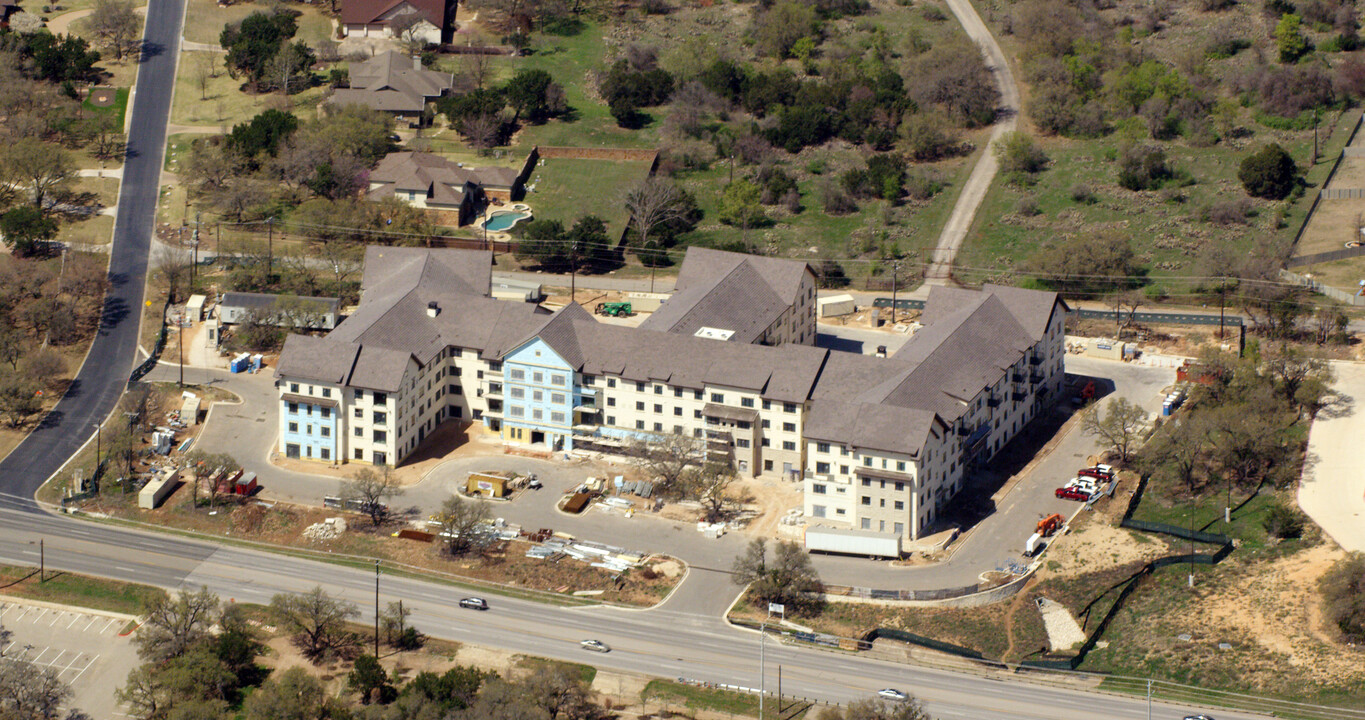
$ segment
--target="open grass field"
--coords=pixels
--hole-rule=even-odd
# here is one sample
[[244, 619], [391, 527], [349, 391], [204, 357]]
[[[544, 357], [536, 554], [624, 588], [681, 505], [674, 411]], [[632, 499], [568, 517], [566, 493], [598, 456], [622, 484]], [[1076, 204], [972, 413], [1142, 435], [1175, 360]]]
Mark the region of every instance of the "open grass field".
[[[225, 24], [239, 22], [253, 12], [269, 11], [271, 5], [259, 3], [244, 3], [221, 5], [214, 0], [187, 0], [184, 39], [191, 42], [212, 44], [216, 45]], [[303, 13], [297, 19], [298, 29], [295, 38], [314, 47], [318, 41], [332, 37], [331, 18], [324, 15], [320, 8], [305, 4], [290, 4], [283, 7]]]
[[[223, 131], [249, 119], [268, 108], [277, 107], [283, 97], [278, 93], [254, 94], [242, 91], [243, 81], [232, 77], [223, 70], [222, 54], [204, 51], [188, 51], [182, 53], [176, 80], [176, 88], [171, 117], [171, 124], [203, 126]], [[289, 95], [288, 100], [291, 111], [301, 118], [312, 117], [327, 88], [320, 85]], [[200, 66], [211, 62], [214, 69], [206, 84], [200, 85]]]
[[561, 158], [547, 159], [532, 171], [526, 185], [535, 185], [535, 190], [527, 192], [524, 202], [530, 205], [536, 219], [557, 219], [569, 228], [578, 217], [590, 214], [600, 216], [607, 224], [609, 238], [618, 238], [629, 218], [622, 199], [627, 190], [648, 174], [648, 164], [643, 162], [612, 162]]

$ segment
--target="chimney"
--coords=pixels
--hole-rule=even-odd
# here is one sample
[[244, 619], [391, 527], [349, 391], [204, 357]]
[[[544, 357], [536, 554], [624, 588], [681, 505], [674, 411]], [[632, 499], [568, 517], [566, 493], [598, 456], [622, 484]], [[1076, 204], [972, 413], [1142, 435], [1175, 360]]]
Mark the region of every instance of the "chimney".
[[433, 318], [437, 317], [439, 313], [439, 307], [437, 301], [429, 301], [427, 308], [427, 313], [428, 317]]

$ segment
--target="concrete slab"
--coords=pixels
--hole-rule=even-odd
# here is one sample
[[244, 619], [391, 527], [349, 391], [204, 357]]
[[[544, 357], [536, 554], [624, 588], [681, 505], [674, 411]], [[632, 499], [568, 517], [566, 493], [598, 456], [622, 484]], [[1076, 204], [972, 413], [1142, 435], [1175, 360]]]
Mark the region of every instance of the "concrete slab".
[[1334, 362], [1332, 368], [1338, 378], [1333, 387], [1337, 398], [1319, 413], [1311, 426], [1306, 458], [1301, 478], [1298, 496], [1300, 507], [1340, 545], [1348, 551], [1365, 551], [1365, 472], [1362, 468], [1358, 449], [1365, 433], [1365, 364]]

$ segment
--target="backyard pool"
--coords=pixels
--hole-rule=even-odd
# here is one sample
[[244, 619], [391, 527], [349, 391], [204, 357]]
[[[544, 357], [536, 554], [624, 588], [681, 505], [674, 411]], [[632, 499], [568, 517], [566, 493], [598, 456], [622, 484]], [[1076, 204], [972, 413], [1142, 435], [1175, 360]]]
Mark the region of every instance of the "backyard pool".
[[501, 211], [490, 214], [482, 226], [489, 231], [505, 231], [509, 229], [521, 220], [531, 217], [529, 212]]

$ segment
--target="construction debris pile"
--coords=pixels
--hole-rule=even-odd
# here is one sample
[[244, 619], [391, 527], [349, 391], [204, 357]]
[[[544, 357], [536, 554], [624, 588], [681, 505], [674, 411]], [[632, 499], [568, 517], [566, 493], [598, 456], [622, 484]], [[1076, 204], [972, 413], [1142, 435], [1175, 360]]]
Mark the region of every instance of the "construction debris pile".
[[347, 521], [341, 517], [333, 517], [309, 526], [302, 533], [304, 537], [313, 540], [331, 540], [337, 538], [347, 530], [348, 526]]
[[566, 557], [617, 573], [640, 566], [648, 556], [636, 552], [596, 542], [576, 540], [569, 536], [555, 534], [527, 550], [526, 557], [557, 562]]

